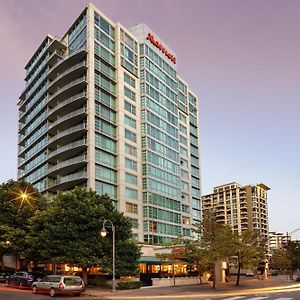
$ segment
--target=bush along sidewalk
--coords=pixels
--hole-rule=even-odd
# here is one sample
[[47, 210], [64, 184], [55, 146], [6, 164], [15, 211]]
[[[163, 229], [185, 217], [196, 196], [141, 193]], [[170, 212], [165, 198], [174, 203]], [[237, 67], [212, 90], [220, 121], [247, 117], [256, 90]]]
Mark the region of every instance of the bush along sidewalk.
[[117, 288], [121, 290], [136, 289], [138, 289], [142, 286], [142, 282], [138, 281], [121, 281], [117, 283]]

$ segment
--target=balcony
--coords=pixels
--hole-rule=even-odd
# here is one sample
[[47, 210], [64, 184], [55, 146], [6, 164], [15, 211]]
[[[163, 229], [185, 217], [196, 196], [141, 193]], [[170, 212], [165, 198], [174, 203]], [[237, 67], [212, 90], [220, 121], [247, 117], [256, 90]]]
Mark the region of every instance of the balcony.
[[71, 156], [77, 155], [78, 154], [82, 152], [87, 146], [87, 140], [85, 139], [80, 139], [80, 140], [70, 143], [64, 146], [60, 147], [53, 151], [49, 153], [48, 157], [48, 161], [51, 162], [56, 162], [57, 159], [62, 160], [64, 160]]
[[48, 118], [50, 121], [54, 121], [57, 117], [57, 115], [61, 114], [66, 110], [74, 111], [85, 103], [87, 99], [86, 93], [85, 92], [81, 92], [57, 104], [54, 108], [49, 111]]
[[48, 92], [53, 93], [57, 88], [58, 87], [62, 85], [65, 85], [71, 81], [81, 76], [86, 72], [87, 66], [85, 61], [81, 61], [83, 62], [78, 63], [70, 68], [67, 69], [63, 72], [57, 75], [49, 85]]
[[81, 171], [64, 176], [52, 181], [53, 182], [49, 182], [48, 188], [47, 190], [51, 192], [57, 192], [57, 190], [64, 191], [64, 190], [68, 190], [87, 181], [87, 171], [83, 170]]
[[53, 66], [49, 72], [49, 77], [52, 78], [55, 76], [55, 73], [59, 73], [77, 63], [85, 58], [87, 54], [87, 50], [84, 48], [82, 48], [77, 50], [68, 56], [63, 59], [59, 61], [54, 65]]
[[20, 134], [24, 133], [23, 131], [27, 125], [29, 125], [36, 116], [43, 110], [47, 110], [48, 113], [48, 108], [46, 108], [47, 102], [48, 101], [47, 98], [43, 98], [46, 99], [45, 103], [39, 107], [34, 109], [30, 111], [30, 115], [29, 113], [30, 119], [27, 115], [26, 119], [23, 119], [22, 117], [22, 122], [20, 118], [19, 122], [19, 132]]
[[[34, 105], [39, 99], [43, 97], [43, 96], [47, 91], [48, 87], [48, 83], [46, 83], [30, 100], [31, 101], [23, 101], [20, 103], [19, 104], [19, 110], [22, 110], [22, 114], [20, 116], [21, 119]], [[25, 106], [26, 103], [26, 108]]]
[[27, 82], [26, 81], [27, 88], [31, 83], [42, 70], [48, 65], [52, 66], [53, 64], [53, 63], [57, 62], [58, 59], [61, 60], [63, 55], [64, 54], [60, 51], [56, 50], [52, 53], [47, 55], [47, 57], [39, 66], [33, 73], [33, 74], [29, 76], [27, 75], [25, 79]]
[[[62, 87], [59, 89], [49, 98], [48, 105], [53, 106], [54, 102], [55, 104], [55, 100], [57, 101], [61, 101], [62, 99], [67, 97], [68, 99], [70, 96], [74, 96], [71, 94], [75, 94], [81, 91], [87, 83], [86, 81], [86, 77], [84, 76], [83, 76], [79, 78]], [[72, 89], [71, 91], [69, 90]]]
[[28, 170], [24, 170], [19, 174], [18, 178], [25, 177], [29, 175], [29, 174], [33, 172], [46, 162], [46, 158], [36, 163], [35, 165], [31, 166], [32, 167]]
[[[28, 132], [23, 134], [20, 133], [24, 130], [20, 131], [19, 135], [19, 145], [24, 146], [25, 146], [25, 140], [29, 138], [31, 135], [35, 135], [34, 134], [38, 128], [39, 127], [44, 123], [47, 118], [47, 114], [44, 115], [46, 116], [44, 116], [40, 119], [38, 123], [36, 123], [34, 127]], [[24, 126], [23, 127], [24, 129]]]
[[[34, 59], [32, 58], [26, 66], [27, 70], [27, 76], [31, 76], [30, 75], [36, 65], [38, 65], [38, 64], [43, 56], [47, 51], [54, 51], [55, 49], [64, 50], [67, 48], [59, 39], [55, 38], [49, 43], [49, 44], [45, 46], [39, 54]], [[29, 67], [29, 64], [32, 60], [32, 63]]]
[[62, 140], [63, 139], [64, 144], [67, 144], [81, 137], [82, 136], [82, 132], [87, 130], [86, 128], [86, 124], [84, 123], [77, 125], [67, 129], [58, 133], [54, 136], [48, 140], [48, 147], [50, 147], [52, 145], [56, 144]]
[[77, 170], [75, 169], [82, 168], [87, 162], [87, 156], [85, 155], [80, 155], [56, 164], [48, 169], [48, 175], [52, 175], [55, 173], [59, 172], [59, 175], [63, 175], [69, 174], [75, 171]]
[[60, 126], [60, 128], [62, 128], [67, 125], [70, 127], [76, 124], [77, 123], [78, 124], [82, 118], [86, 116], [86, 108], [82, 107], [59, 118], [48, 126], [48, 133], [51, 135], [55, 134], [58, 126]]

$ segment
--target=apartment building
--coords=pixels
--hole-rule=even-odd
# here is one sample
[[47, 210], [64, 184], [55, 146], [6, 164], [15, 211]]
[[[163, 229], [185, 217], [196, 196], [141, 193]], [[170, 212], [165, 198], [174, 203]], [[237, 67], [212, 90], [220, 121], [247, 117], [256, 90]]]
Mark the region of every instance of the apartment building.
[[267, 192], [270, 188], [263, 183], [243, 186], [235, 182], [215, 187], [212, 194], [202, 196], [202, 209], [203, 215], [209, 212], [212, 214], [217, 222], [230, 225], [236, 232], [240, 233], [245, 230], [251, 230], [259, 232], [264, 238], [268, 239], [268, 215]]
[[291, 240], [291, 235], [288, 233], [283, 233], [272, 231], [273, 232], [269, 232], [269, 246], [271, 254], [274, 250], [279, 250], [283, 249], [287, 242]]
[[66, 191], [78, 186], [90, 188], [101, 194], [108, 194], [114, 201], [115, 206], [132, 220], [134, 235], [138, 241], [153, 244], [159, 244], [171, 240], [179, 235], [190, 236], [192, 223], [200, 221], [200, 178], [198, 117], [198, 99], [189, 86], [177, 73], [178, 60], [175, 52], [155, 33], [146, 24], [139, 24], [130, 29], [112, 21], [93, 5], [89, 4], [71, 26], [62, 38], [47, 35], [26, 65], [26, 86], [20, 97], [19, 106], [18, 178], [30, 182], [42, 193], [51, 198], [60, 191]]

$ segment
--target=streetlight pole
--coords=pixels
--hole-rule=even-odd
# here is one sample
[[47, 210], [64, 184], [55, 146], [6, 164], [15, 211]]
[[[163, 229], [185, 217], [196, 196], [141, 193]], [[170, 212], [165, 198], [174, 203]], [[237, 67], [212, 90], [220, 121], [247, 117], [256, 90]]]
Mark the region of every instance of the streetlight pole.
[[109, 227], [112, 229], [113, 238], [112, 241], [112, 260], [113, 258], [112, 265], [112, 292], [114, 293], [116, 292], [116, 288], [115, 271], [115, 227], [112, 221], [108, 220], [104, 220], [103, 225], [103, 226], [100, 232], [101, 236], [105, 237], [107, 234], [108, 233], [106, 229], [105, 228], [106, 223], [110, 223], [110, 226], [106, 226]]

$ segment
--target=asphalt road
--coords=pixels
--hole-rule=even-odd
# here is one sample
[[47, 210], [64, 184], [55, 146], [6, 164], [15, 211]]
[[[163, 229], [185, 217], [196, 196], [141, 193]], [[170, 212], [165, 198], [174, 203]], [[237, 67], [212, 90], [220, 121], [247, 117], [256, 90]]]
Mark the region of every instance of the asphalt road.
[[[264, 294], [260, 294], [254, 295], [256, 294], [250, 295], [242, 295], [230, 297], [225, 297], [204, 298], [201, 300], [217, 300], [215, 299], [222, 300], [299, 300], [300, 298], [300, 291], [295, 291], [291, 292], [280, 293]], [[193, 300], [193, 298], [189, 298], [189, 300]]]
[[[0, 287], [0, 300], [49, 300], [53, 299], [49, 295], [45, 294], [32, 294], [32, 290], [21, 290], [14, 288], [9, 288], [1, 286]], [[95, 299], [87, 296], [81, 295], [80, 297], [68, 296], [56, 296], [54, 299], [57, 300], [67, 300], [76, 299], [85, 300], [90, 299], [88, 300]]]
[[[66, 296], [59, 296], [54, 298], [57, 300], [69, 300], [73, 299], [88, 300], [112, 299], [117, 300], [125, 299], [144, 300], [153, 300], [157, 299], [164, 300], [230, 300], [300, 300], [300, 285], [296, 284], [297, 285], [279, 287], [279, 289], [275, 287], [274, 288], [270, 287], [267, 289], [238, 290], [215, 291], [211, 294], [210, 289], [200, 290], [198, 286], [172, 287], [161, 289], [158, 288], [154, 289], [123, 291], [118, 291], [117, 294], [106, 293], [101, 295], [99, 294], [93, 297], [82, 295], [80, 297]], [[36, 295], [32, 294], [31, 290], [22, 290], [14, 288], [8, 288], [4, 286], [0, 286], [0, 300], [49, 300], [52, 298], [48, 295], [44, 295], [40, 294]]]

